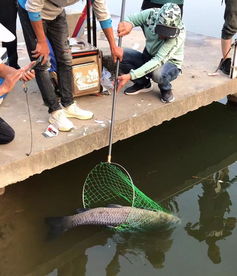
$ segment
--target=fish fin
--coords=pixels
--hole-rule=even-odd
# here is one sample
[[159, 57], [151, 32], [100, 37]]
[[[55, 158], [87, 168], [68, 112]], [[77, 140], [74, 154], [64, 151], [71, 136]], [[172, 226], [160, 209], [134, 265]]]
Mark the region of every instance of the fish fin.
[[75, 210], [76, 215], [77, 214], [85, 212], [89, 210], [89, 208], [79, 208]]
[[107, 207], [110, 208], [122, 208], [123, 206], [122, 205], [114, 204], [108, 204]]
[[70, 219], [67, 217], [47, 217], [46, 219], [45, 217], [45, 222], [49, 227], [48, 237], [49, 239], [53, 239], [60, 235], [61, 234], [66, 231], [70, 228]]

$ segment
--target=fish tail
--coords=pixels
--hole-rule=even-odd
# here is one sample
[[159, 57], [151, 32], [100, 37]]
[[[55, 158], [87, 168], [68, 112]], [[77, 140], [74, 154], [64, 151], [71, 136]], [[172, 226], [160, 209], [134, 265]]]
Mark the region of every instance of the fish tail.
[[45, 220], [46, 223], [49, 227], [48, 238], [51, 239], [55, 238], [60, 235], [64, 232], [71, 228], [72, 224], [70, 217], [66, 217], [67, 216], [63, 217], [47, 217]]

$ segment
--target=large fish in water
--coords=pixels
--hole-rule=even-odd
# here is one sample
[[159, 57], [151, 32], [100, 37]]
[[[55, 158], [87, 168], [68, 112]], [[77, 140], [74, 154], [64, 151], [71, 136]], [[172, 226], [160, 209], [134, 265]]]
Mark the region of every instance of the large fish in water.
[[46, 218], [46, 223], [51, 227], [50, 232], [56, 235], [78, 226], [85, 225], [98, 225], [112, 227], [120, 226], [125, 224], [129, 228], [134, 231], [139, 230], [139, 231], [143, 230], [170, 226], [178, 223], [180, 220], [179, 218], [171, 214], [161, 211], [154, 211], [132, 207], [116, 205], [110, 205], [107, 207], [101, 207], [90, 209], [78, 209], [78, 213], [74, 215], [61, 217], [50, 217]]

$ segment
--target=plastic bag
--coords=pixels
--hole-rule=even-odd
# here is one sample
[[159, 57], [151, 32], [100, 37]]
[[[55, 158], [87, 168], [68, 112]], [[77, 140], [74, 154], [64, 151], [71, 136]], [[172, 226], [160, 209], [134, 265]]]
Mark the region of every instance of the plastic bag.
[[114, 86], [113, 81], [111, 79], [111, 73], [104, 67], [103, 66], [102, 75], [100, 81], [101, 81], [101, 85], [102, 85], [104, 89], [102, 93], [105, 94], [111, 94], [113, 92]]

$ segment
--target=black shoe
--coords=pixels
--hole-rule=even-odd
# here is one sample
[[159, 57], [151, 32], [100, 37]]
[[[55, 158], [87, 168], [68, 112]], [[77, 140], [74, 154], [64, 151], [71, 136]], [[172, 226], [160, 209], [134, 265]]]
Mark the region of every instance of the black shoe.
[[175, 99], [171, 90], [166, 90], [161, 91], [161, 101], [164, 103], [169, 103], [174, 101]]
[[225, 58], [224, 62], [222, 58], [221, 60], [221, 64], [220, 69], [224, 74], [228, 75], [230, 74], [231, 64], [231, 58], [227, 58], [226, 60]]
[[124, 92], [127, 95], [136, 95], [143, 92], [148, 92], [152, 90], [153, 88], [153, 86], [151, 82], [149, 81], [147, 85], [141, 85], [136, 83], [132, 86], [125, 89]]

